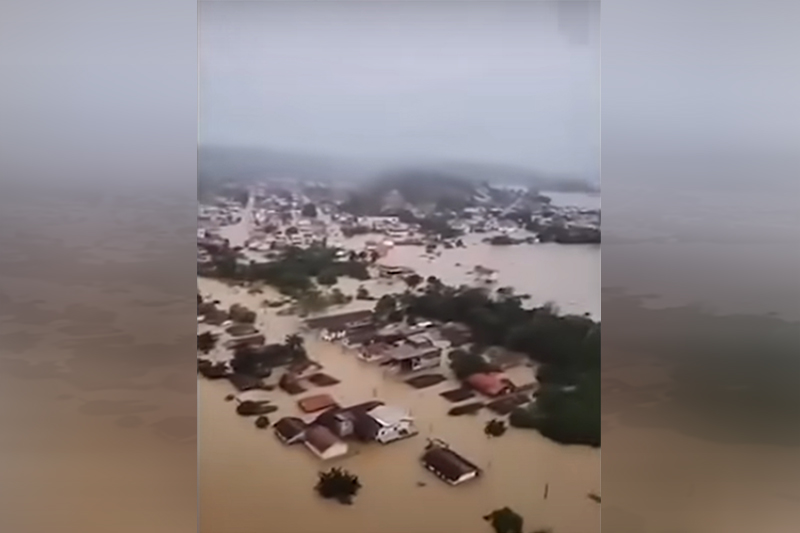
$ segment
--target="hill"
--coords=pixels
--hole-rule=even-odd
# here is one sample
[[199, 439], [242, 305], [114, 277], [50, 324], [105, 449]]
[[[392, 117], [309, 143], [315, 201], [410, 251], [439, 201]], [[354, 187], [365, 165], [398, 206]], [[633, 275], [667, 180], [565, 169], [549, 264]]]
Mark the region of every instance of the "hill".
[[344, 184], [376, 180], [384, 189], [394, 182], [403, 187], [402, 194], [417, 195], [414, 185], [425, 184], [431, 177], [445, 196], [462, 197], [467, 189], [478, 183], [489, 183], [493, 185], [512, 185], [528, 187], [540, 190], [567, 192], [596, 192], [597, 187], [585, 180], [559, 176], [548, 176], [533, 170], [500, 164], [457, 161], [368, 161], [290, 152], [260, 148], [201, 145], [198, 149], [198, 179], [249, 181], [255, 180], [291, 178], [310, 181], [333, 182]]

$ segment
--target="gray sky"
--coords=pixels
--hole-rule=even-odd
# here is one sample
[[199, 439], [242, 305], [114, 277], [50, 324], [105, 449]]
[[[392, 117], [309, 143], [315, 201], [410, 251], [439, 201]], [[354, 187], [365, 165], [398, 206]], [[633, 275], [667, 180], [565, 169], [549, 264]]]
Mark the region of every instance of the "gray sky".
[[[205, 2], [200, 10], [200, 140], [204, 143], [253, 145], [311, 153], [372, 158], [435, 158], [511, 164], [587, 178], [599, 178], [600, 94], [599, 65], [599, 7], [583, 15], [591, 20], [589, 37], [569, 33], [556, 3], [532, 2], [292, 2]], [[570, 2], [573, 22], [581, 17], [581, 2]]]

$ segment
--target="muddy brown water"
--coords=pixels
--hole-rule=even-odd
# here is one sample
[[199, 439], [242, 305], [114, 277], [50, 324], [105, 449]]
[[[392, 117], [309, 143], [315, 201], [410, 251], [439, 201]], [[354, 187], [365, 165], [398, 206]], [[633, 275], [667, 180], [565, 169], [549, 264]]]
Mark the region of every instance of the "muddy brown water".
[[[483, 431], [485, 422], [496, 416], [485, 410], [475, 416], [453, 417], [446, 414], [453, 405], [438, 394], [458, 386], [454, 379], [418, 391], [373, 365], [356, 359], [352, 352], [305, 333], [306, 345], [311, 357], [323, 364], [324, 371], [342, 382], [332, 387], [311, 387], [305, 395], [328, 392], [342, 405], [355, 404], [375, 398], [410, 409], [420, 432], [416, 437], [386, 445], [352, 445], [350, 456], [323, 464], [301, 445], [284, 447], [270, 431], [257, 431], [250, 421], [237, 417], [224, 397], [232, 391], [228, 383], [198, 380], [198, 428], [199, 522], [202, 533], [254, 533], [277, 528], [306, 533], [390, 533], [454, 531], [485, 533], [489, 525], [480, 517], [505, 505], [524, 515], [527, 529], [550, 527], [555, 531], [589, 533], [600, 530], [600, 506], [586, 496], [600, 491], [600, 450], [560, 446], [531, 431], [511, 430], [502, 437], [488, 440]], [[600, 313], [600, 249], [522, 245], [500, 249], [481, 244], [476, 235], [465, 249], [444, 251], [441, 257], [428, 261], [419, 247], [395, 247], [383, 262], [411, 266], [424, 275], [436, 275], [448, 283], [472, 283], [471, 269], [477, 264], [499, 269], [500, 285], [513, 285], [518, 293], [530, 293], [535, 304], [554, 300], [564, 311]], [[481, 479], [456, 487], [449, 487], [420, 466], [418, 458], [428, 438], [441, 438], [486, 471]], [[224, 306], [238, 301], [260, 311], [257, 325], [267, 333], [268, 341], [279, 341], [300, 328], [298, 318], [278, 316], [274, 309], [260, 308], [260, 302], [272, 294], [250, 295], [246, 290], [203, 279], [197, 281], [201, 292], [221, 301]], [[320, 500], [313, 490], [318, 470], [340, 465], [358, 475], [364, 487], [350, 507]], [[251, 393], [270, 399], [281, 408], [275, 416], [302, 416], [294, 398], [279, 391]], [[373, 280], [364, 284], [375, 295], [401, 290], [403, 284]], [[510, 378], [520, 385], [534, 380], [533, 368], [524, 367], [510, 370]], [[342, 278], [338, 287], [351, 295], [360, 283]], [[355, 301], [346, 308], [367, 308], [374, 303]], [[546, 484], [549, 488], [547, 500], [543, 499]]]

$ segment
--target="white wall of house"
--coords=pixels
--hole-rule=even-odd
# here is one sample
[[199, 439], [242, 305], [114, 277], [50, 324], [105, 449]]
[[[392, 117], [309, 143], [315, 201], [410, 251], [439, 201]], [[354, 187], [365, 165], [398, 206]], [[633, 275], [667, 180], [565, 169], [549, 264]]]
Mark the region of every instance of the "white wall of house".
[[379, 442], [384, 444], [416, 434], [416, 430], [411, 420], [404, 420], [389, 426], [385, 426], [379, 429], [376, 439]]

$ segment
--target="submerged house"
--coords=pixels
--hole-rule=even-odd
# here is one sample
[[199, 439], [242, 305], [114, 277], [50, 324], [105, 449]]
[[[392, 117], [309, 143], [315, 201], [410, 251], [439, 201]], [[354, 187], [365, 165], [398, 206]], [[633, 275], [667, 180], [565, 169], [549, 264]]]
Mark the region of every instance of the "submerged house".
[[391, 350], [392, 346], [389, 344], [381, 342], [375, 342], [361, 347], [357, 354], [358, 358], [364, 361], [369, 362], [382, 361], [386, 352]]
[[294, 417], [285, 417], [277, 421], [273, 427], [276, 436], [283, 444], [291, 445], [302, 441], [304, 437], [307, 426], [301, 419]]
[[459, 454], [453, 451], [446, 443], [439, 441], [431, 441], [426, 448], [420, 459], [423, 466], [445, 482], [453, 486], [458, 485], [469, 480], [479, 477], [482, 473], [480, 468]]
[[373, 313], [372, 310], [363, 310], [339, 314], [313, 318], [306, 320], [306, 326], [311, 329], [319, 330], [322, 338], [326, 340], [332, 340], [342, 338], [346, 332], [354, 328], [365, 327], [372, 322]]
[[427, 369], [436, 368], [440, 366], [442, 359], [442, 352], [441, 348], [431, 345], [427, 346], [417, 347], [412, 344], [404, 344], [384, 352], [383, 360], [381, 364], [395, 368], [398, 373], [409, 373]]
[[309, 450], [322, 460], [329, 460], [348, 454], [348, 445], [327, 428], [321, 425], [312, 425], [305, 430], [304, 443]]
[[495, 397], [513, 392], [515, 388], [513, 383], [500, 373], [477, 373], [466, 378], [466, 383], [478, 392], [486, 396]]
[[408, 411], [393, 406], [381, 405], [370, 410], [366, 414], [369, 419], [366, 423], [370, 426], [371, 440], [384, 444], [411, 437], [418, 433], [414, 423], [413, 419]]
[[322, 413], [314, 420], [313, 424], [323, 426], [327, 428], [338, 437], [343, 438], [356, 437], [364, 441], [371, 440], [371, 436], [368, 427], [365, 423], [366, 419], [366, 414], [371, 410], [379, 406], [383, 405], [383, 402], [375, 400], [344, 408], [336, 407], [329, 409]]

